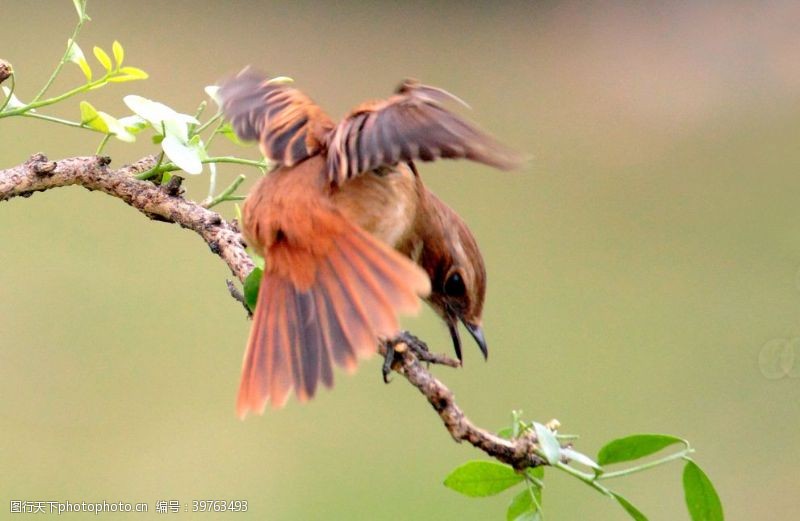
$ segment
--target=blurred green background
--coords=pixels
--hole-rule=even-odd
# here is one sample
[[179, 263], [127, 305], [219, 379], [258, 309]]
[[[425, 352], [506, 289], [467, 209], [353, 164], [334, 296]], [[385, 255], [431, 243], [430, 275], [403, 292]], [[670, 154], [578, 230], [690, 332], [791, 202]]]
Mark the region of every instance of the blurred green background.
[[[92, 104], [119, 117], [129, 113], [120, 98], [134, 92], [191, 114], [204, 96], [202, 88], [249, 63], [295, 81], [336, 117], [366, 98], [384, 97], [406, 76], [444, 87], [470, 102], [474, 121], [533, 159], [520, 172], [500, 173], [462, 161], [422, 165], [424, 180], [467, 220], [483, 248], [490, 279], [485, 324], [491, 350], [488, 364], [470, 344], [463, 370], [436, 369], [473, 420], [486, 428], [502, 428], [514, 407], [541, 421], [558, 417], [565, 432], [581, 433], [577, 448], [591, 454], [611, 438], [636, 432], [665, 432], [687, 437], [698, 450], [697, 459], [717, 486], [729, 519], [791, 519], [800, 507], [800, 378], [768, 378], [758, 355], [771, 340], [800, 337], [800, 146], [800, 60], [800, 8], [794, 2], [614, 3], [520, 2], [481, 6], [458, 3], [152, 2], [89, 1], [90, 22], [78, 40], [85, 51], [121, 40], [128, 63], [150, 72], [150, 80], [112, 86], [90, 94]], [[428, 404], [402, 379], [384, 386], [376, 357], [351, 378], [339, 373], [335, 392], [323, 392], [311, 403], [238, 421], [233, 406], [249, 323], [224, 289], [228, 270], [193, 233], [149, 220], [113, 198], [70, 187], [0, 204], [0, 509], [12, 499], [139, 501], [211, 499], [247, 499], [251, 509], [233, 519], [503, 519], [511, 493], [480, 501], [461, 497], [440, 485], [449, 470], [480, 453], [452, 442]], [[15, 65], [19, 98], [31, 99], [59, 59], [76, 18], [71, 1], [3, 2], [0, 56]], [[0, 121], [0, 167], [13, 166], [39, 150], [53, 158], [94, 153], [97, 134], [16, 118]], [[653, 520], [686, 519], [677, 464], [613, 484]], [[544, 501], [548, 519], [627, 519], [618, 506], [575, 481], [550, 472]], [[438, 350], [452, 350], [446, 331], [428, 310], [406, 324]], [[134, 146], [111, 142], [108, 151], [118, 166], [154, 150], [145, 137]], [[71, 64], [51, 92], [59, 93], [83, 80]], [[189, 196], [203, 198], [208, 178], [189, 178]], [[77, 119], [78, 99], [46, 112]], [[219, 140], [217, 150], [258, 157], [255, 148], [238, 149]], [[223, 167], [221, 184], [237, 175], [254, 171]], [[152, 514], [113, 514], [114, 519], [146, 519]]]

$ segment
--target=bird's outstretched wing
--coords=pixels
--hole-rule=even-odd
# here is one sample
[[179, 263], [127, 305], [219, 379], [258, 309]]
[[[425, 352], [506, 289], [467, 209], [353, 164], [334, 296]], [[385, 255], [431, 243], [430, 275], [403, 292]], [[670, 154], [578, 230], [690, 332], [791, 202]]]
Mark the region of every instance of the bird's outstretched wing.
[[223, 113], [241, 140], [258, 140], [264, 156], [283, 166], [292, 166], [320, 152], [323, 148], [326, 137], [334, 126], [333, 122], [310, 98], [281, 79], [271, 80], [248, 68], [223, 83], [219, 91]]
[[463, 103], [457, 98], [444, 90], [407, 80], [398, 89], [395, 95], [385, 100], [367, 103], [356, 108], [336, 126], [329, 138], [327, 156], [327, 169], [330, 182], [337, 186], [356, 175], [373, 170], [381, 166], [416, 160], [431, 161], [440, 158], [465, 158], [503, 169], [514, 168], [520, 161], [516, 154], [480, 130], [470, 122], [444, 107], [443, 102], [453, 100]]

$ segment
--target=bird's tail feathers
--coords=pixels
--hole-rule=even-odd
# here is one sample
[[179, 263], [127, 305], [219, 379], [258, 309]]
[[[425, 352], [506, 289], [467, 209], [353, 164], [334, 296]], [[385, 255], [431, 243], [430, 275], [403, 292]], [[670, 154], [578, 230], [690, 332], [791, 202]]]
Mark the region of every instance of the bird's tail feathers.
[[268, 400], [276, 409], [284, 405], [293, 387], [300, 402], [314, 396], [319, 382], [330, 388], [333, 384], [333, 363], [351, 372], [356, 368], [358, 358], [375, 353], [379, 339], [395, 335], [399, 328], [397, 315], [417, 312], [420, 306], [419, 296], [426, 296], [430, 290], [430, 283], [426, 274], [412, 262], [348, 221], [341, 232], [335, 236], [328, 252], [317, 260], [315, 280], [308, 289], [301, 290], [287, 277], [269, 269], [264, 274], [253, 319], [253, 325], [244, 359], [236, 412], [243, 418], [249, 410], [262, 412]]

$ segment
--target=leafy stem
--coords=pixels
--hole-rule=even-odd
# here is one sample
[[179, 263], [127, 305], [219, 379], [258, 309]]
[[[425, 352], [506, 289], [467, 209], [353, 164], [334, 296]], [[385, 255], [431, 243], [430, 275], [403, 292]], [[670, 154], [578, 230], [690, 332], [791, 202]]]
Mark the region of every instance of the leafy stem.
[[209, 137], [205, 144], [206, 150], [210, 146], [212, 142], [219, 133], [219, 130], [224, 126], [225, 122], [223, 119], [220, 119], [218, 123]]
[[222, 118], [222, 112], [218, 111], [214, 116], [194, 130], [194, 134], [200, 134], [211, 125], [216, 122]]
[[[200, 161], [204, 164], [215, 163], [224, 163], [237, 164], [255, 167], [261, 169], [266, 168], [267, 164], [264, 160], [260, 161], [241, 158], [230, 156], [220, 156], [218, 157], [211, 157]], [[160, 173], [172, 172], [181, 170], [181, 167], [171, 162], [161, 164], [164, 156], [162, 151], [158, 164], [151, 169], [136, 176], [136, 178], [144, 180], [154, 177]]]
[[[262, 169], [267, 167], [266, 161], [262, 160], [252, 160], [231, 156], [218, 156], [216, 157], [211, 157], [201, 160], [202, 164], [217, 163], [226, 163], [250, 166]], [[179, 166], [172, 164], [164, 165], [165, 171], [171, 171], [180, 170]]]
[[[78, 35], [84, 24], [89, 18], [82, 13], [70, 39], [69, 43], [61, 59], [51, 75], [45, 84], [32, 100], [31, 105], [32, 105], [38, 102], [52, 85], [64, 66], [69, 61], [69, 57]], [[82, 6], [84, 13], [86, 0], [82, 0]]]
[[685, 449], [656, 460], [633, 467], [613, 472], [604, 473], [596, 477], [595, 479], [600, 480], [610, 479], [627, 476], [639, 472], [676, 460], [685, 458], [694, 452], [694, 449], [690, 447], [686, 447]]
[[99, 156], [102, 152], [105, 146], [108, 142], [112, 134], [106, 133], [100, 143], [95, 153], [95, 155]]
[[[529, 434], [535, 435], [535, 443], [526, 449], [542, 459], [521, 469], [506, 464], [504, 472], [496, 464], [477, 461], [467, 463], [454, 470], [445, 480], [444, 485], [470, 497], [494, 495], [524, 480], [526, 488], [516, 493], [507, 510], [507, 519], [517, 521], [541, 520], [544, 515], [541, 506], [545, 465], [555, 468], [581, 481], [606, 496], [611, 498], [636, 521], [647, 521], [647, 517], [624, 497], [607, 487], [604, 480], [628, 476], [679, 460], [685, 460], [682, 482], [686, 504], [693, 521], [724, 521], [720, 499], [708, 477], [690, 456], [695, 452], [686, 439], [670, 435], [653, 433], [635, 434], [615, 439], [607, 443], [599, 450], [596, 460], [574, 449], [571, 443], [563, 444], [564, 440], [574, 439], [575, 435], [558, 435], [559, 422], [552, 420], [546, 424], [522, 421], [521, 411], [512, 411], [512, 424], [499, 432], [499, 436], [515, 441]], [[605, 472], [604, 466], [636, 461], [658, 453], [664, 449], [676, 445], [682, 445], [678, 450], [660, 458], [611, 472]], [[582, 471], [574, 465], [590, 468], [593, 472]]]
[[598, 483], [595, 475], [590, 474], [580, 471], [569, 465], [560, 461], [553, 466], [577, 478], [607, 496], [613, 497], [611, 491], [599, 483]]
[[542, 507], [536, 495], [536, 488], [540, 489], [543, 488], [543, 483], [538, 479], [526, 472], [525, 477], [527, 488], [529, 494], [532, 502], [535, 506], [538, 512], [542, 512]]
[[110, 79], [119, 76], [123, 76], [126, 74], [118, 71], [112, 71], [107, 73], [99, 79], [89, 82], [65, 92], [60, 95], [42, 100], [33, 101], [21, 107], [0, 113], [0, 118], [19, 115], [24, 115], [37, 108], [52, 105], [76, 95], [93, 89], [104, 84], [108, 83]]
[[15, 80], [15, 75], [13, 72], [10, 76], [10, 85], [9, 91], [3, 103], [0, 107], [0, 113], [2, 113], [5, 109], [11, 100], [15, 90], [16, 85]]
[[246, 178], [246, 175], [240, 174], [229, 186], [218, 195], [203, 203], [203, 206], [207, 208], [211, 208], [223, 202], [231, 200], [238, 200], [238, 196], [233, 196], [233, 194]]
[[22, 113], [21, 116], [44, 120], [47, 121], [76, 128], [82, 128], [90, 130], [96, 132], [100, 132], [97, 130], [86, 126], [81, 123], [39, 113], [33, 112]]
[[134, 178], [141, 180], [147, 180], [152, 178], [161, 173], [160, 167], [161, 167], [164, 157], [164, 152], [162, 151], [159, 155], [156, 165], [152, 168], [144, 172], [135, 175]]
[[201, 101], [194, 115], [194, 118], [199, 120], [199, 119], [205, 110], [207, 106], [207, 102], [204, 100], [202, 101]]

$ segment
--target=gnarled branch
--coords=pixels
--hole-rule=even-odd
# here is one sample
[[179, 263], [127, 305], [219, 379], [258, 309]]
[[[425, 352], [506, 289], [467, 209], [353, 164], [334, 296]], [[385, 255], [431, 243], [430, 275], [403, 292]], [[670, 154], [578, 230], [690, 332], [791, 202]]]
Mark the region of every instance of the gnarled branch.
[[244, 247], [240, 233], [235, 226], [225, 220], [218, 214], [182, 197], [179, 183], [173, 182], [160, 186], [148, 181], [136, 180], [133, 175], [149, 170], [157, 163], [152, 155], [117, 170], [109, 168], [110, 158], [94, 156], [69, 158], [57, 161], [49, 161], [43, 154], [36, 154], [26, 162], [10, 169], [0, 170], [0, 202], [16, 197], [29, 197], [33, 193], [63, 186], [78, 185], [92, 191], [97, 190], [122, 200], [154, 220], [176, 223], [199, 234], [214, 253], [221, 257], [240, 281], [244, 281], [254, 266]]
[[[133, 175], [149, 170], [155, 165], [155, 157], [145, 157], [135, 163], [116, 170], [109, 168], [110, 158], [97, 156], [69, 158], [57, 161], [48, 161], [44, 155], [38, 153], [21, 165], [0, 171], [0, 202], [16, 197], [29, 197], [33, 193], [63, 186], [78, 185], [88, 189], [100, 191], [122, 200], [154, 220], [176, 223], [199, 234], [215, 254], [220, 256], [239, 280], [244, 281], [254, 266], [246, 251], [242, 238], [236, 226], [224, 220], [219, 214], [183, 197], [178, 181], [161, 186], [148, 181], [136, 180]], [[530, 431], [513, 440], [507, 440], [473, 424], [456, 403], [452, 392], [425, 367], [411, 350], [396, 349], [393, 369], [404, 377], [423, 394], [439, 415], [452, 438], [458, 442], [466, 441], [496, 459], [520, 469], [546, 464], [534, 451], [535, 437]], [[458, 364], [443, 355], [434, 355], [433, 360], [448, 365]]]

